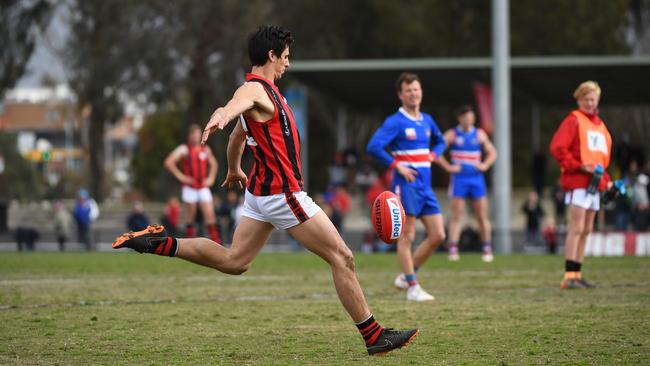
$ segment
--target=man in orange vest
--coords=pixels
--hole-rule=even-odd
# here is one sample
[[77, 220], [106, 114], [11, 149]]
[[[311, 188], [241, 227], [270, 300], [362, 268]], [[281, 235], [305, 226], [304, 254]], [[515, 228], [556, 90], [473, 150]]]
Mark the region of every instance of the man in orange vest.
[[[186, 237], [192, 237], [196, 234], [194, 224], [198, 206], [201, 210], [211, 239], [217, 243], [221, 242], [213, 205], [213, 199], [210, 188], [215, 182], [218, 168], [218, 164], [210, 148], [206, 145], [201, 144], [202, 129], [196, 123], [189, 126], [188, 143], [180, 145], [169, 154], [164, 162], [165, 166], [176, 178], [182, 185], [182, 199], [186, 207]], [[177, 167], [181, 160], [182, 170]]]
[[549, 150], [560, 166], [560, 183], [566, 194], [566, 202], [569, 206], [569, 219], [567, 235], [565, 243], [565, 275], [560, 285], [561, 289], [588, 288], [595, 286], [581, 277], [581, 271], [587, 237], [592, 230], [595, 217], [600, 207], [600, 193], [614, 184], [605, 170], [609, 165], [612, 145], [610, 133], [598, 115], [598, 105], [601, 93], [599, 85], [593, 81], [585, 81], [573, 92], [579, 108], [571, 112], [563, 121], [554, 135]]

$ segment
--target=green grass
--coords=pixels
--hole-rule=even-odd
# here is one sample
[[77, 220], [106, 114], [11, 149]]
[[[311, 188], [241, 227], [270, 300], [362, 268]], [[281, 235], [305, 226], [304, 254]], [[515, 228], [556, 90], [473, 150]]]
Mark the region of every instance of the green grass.
[[289, 364], [360, 365], [581, 365], [650, 364], [650, 258], [589, 258], [584, 268], [588, 277], [602, 287], [594, 290], [561, 291], [557, 288], [562, 274], [563, 258], [547, 256], [497, 256], [494, 264], [483, 264], [477, 256], [464, 256], [460, 263], [448, 263], [443, 256], [434, 256], [419, 273], [420, 282], [437, 297], [436, 302], [421, 304], [406, 302], [404, 294], [390, 287], [398, 267], [393, 255], [357, 255], [357, 270], [373, 313], [383, 325], [393, 327], [419, 327], [422, 333], [412, 345], [383, 358], [367, 358], [361, 338], [336, 298], [328, 267], [312, 254], [261, 254], [247, 274], [234, 278], [175, 259], [127, 253], [0, 253], [0, 365], [166, 365], [284, 365]]

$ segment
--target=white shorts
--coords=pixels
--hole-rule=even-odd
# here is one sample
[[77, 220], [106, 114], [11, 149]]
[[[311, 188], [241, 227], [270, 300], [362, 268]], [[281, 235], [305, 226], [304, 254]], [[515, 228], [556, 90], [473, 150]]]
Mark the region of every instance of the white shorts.
[[197, 189], [183, 185], [182, 190], [182, 202], [190, 204], [194, 204], [198, 202], [212, 202], [213, 198], [210, 189], [206, 187]]
[[311, 218], [322, 209], [303, 191], [291, 193], [287, 193], [265, 196], [255, 196], [246, 189], [242, 216], [246, 216], [262, 222], [267, 222], [279, 229], [285, 230], [304, 222]]
[[585, 189], [581, 188], [579, 189], [575, 189], [566, 193], [565, 198], [565, 202], [567, 205], [572, 204], [579, 207], [589, 210], [598, 211], [600, 208], [600, 193], [598, 192], [592, 194], [588, 194]]

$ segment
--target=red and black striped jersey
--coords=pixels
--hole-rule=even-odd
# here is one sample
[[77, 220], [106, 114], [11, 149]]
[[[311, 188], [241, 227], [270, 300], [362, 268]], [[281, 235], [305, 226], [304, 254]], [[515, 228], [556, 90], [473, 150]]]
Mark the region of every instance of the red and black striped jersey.
[[273, 117], [265, 122], [255, 121], [248, 117], [242, 115], [241, 122], [247, 136], [247, 144], [254, 156], [255, 160], [254, 166], [248, 177], [249, 181], [248, 188], [249, 192], [257, 196], [265, 196], [283, 193], [303, 191], [303, 181], [300, 158], [300, 138], [293, 113], [274, 83], [256, 74], [247, 73], [246, 82], [257, 82], [262, 85], [275, 107]]
[[183, 166], [183, 174], [193, 177], [194, 181], [190, 188], [198, 189], [206, 187], [204, 181], [208, 174], [208, 160], [209, 156], [208, 151], [209, 147], [201, 145], [195, 146], [187, 144], [187, 145], [181, 145], [181, 149], [184, 146], [187, 148], [187, 154], [182, 154], [185, 150], [184, 148], [180, 153], [183, 158], [182, 166]]

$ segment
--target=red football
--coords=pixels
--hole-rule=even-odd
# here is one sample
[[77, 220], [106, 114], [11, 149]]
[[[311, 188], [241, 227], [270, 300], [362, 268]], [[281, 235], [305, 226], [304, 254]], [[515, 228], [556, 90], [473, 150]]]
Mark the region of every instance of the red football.
[[378, 237], [385, 242], [389, 244], [394, 244], [401, 235], [405, 219], [405, 213], [398, 197], [393, 193], [389, 191], [384, 191], [375, 199], [372, 210], [372, 218], [375, 231]]

